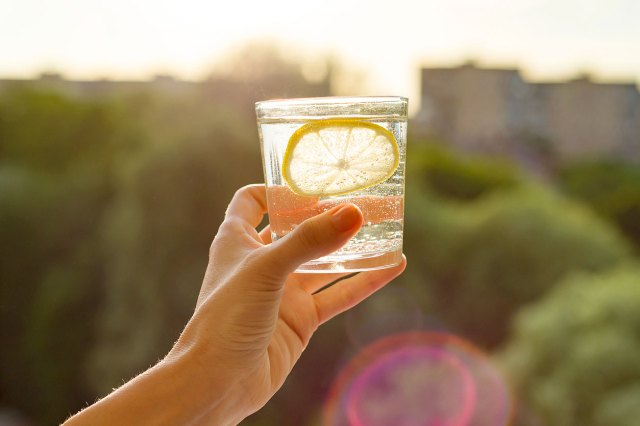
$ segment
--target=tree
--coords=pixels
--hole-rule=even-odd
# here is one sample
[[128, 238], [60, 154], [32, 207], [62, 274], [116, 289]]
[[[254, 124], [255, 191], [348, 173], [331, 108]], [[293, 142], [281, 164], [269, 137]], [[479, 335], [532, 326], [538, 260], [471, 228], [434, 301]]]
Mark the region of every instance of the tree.
[[[578, 273], [567, 277], [542, 300], [524, 310], [518, 315], [514, 337], [507, 346], [502, 356], [503, 362], [521, 398], [547, 425], [622, 426], [635, 424], [640, 415], [640, 407], [637, 402], [640, 395], [640, 309], [640, 267], [636, 265], [625, 265], [602, 273]], [[527, 417], [521, 416], [520, 424], [525, 424]]]
[[612, 222], [640, 249], [640, 187], [640, 165], [631, 163], [607, 161], [596, 161], [598, 162], [581, 163], [566, 166], [559, 174], [560, 184], [567, 194], [588, 204], [599, 214]]
[[119, 131], [117, 115], [109, 103], [70, 100], [61, 94], [26, 91], [11, 92], [0, 100], [0, 250], [0, 271], [2, 340], [7, 348], [1, 355], [3, 368], [0, 374], [0, 403], [22, 409], [40, 423], [59, 423], [73, 409], [82, 406], [89, 398], [80, 366], [85, 362], [87, 345], [91, 344], [95, 324], [92, 315], [98, 305], [102, 288], [102, 272], [97, 241], [97, 228], [111, 196], [110, 172], [120, 153], [118, 148], [124, 134]]
[[123, 142], [132, 142], [123, 135], [121, 127], [124, 118], [117, 106], [106, 101], [75, 100], [61, 93], [50, 91], [39, 91], [28, 89], [9, 90], [0, 100], [0, 156], [3, 164], [10, 164], [40, 172], [58, 175], [83, 168], [90, 169], [91, 176], [102, 176], [118, 157], [117, 153], [123, 146]]
[[421, 286], [429, 289], [431, 307], [451, 329], [488, 348], [496, 347], [506, 338], [510, 320], [519, 308], [536, 300], [567, 274], [575, 270], [601, 270], [616, 264], [628, 256], [628, 248], [615, 231], [584, 208], [541, 189], [524, 188], [518, 191], [501, 193], [478, 201], [472, 204], [439, 206], [434, 200], [409, 207], [407, 234], [411, 234], [406, 251], [414, 264], [413, 277], [422, 277]]
[[[158, 134], [149, 134], [157, 143], [131, 162], [119, 177], [118, 192], [106, 219], [102, 235], [105, 260], [105, 296], [103, 308], [98, 314], [100, 323], [96, 345], [91, 351], [87, 375], [96, 394], [103, 394], [119, 383], [147, 367], [166, 354], [191, 315], [206, 266], [208, 249], [234, 191], [243, 185], [262, 180], [258, 142], [254, 137], [255, 127], [235, 125], [228, 118], [233, 112], [211, 107], [194, 108], [186, 114], [174, 117], [171, 128], [181, 129], [179, 136], [170, 129], [157, 128]], [[189, 121], [196, 123], [190, 127], [181, 127]]]
[[330, 96], [331, 92], [331, 84], [333, 69], [331, 59], [327, 58], [319, 60], [317, 56], [312, 61], [300, 59], [301, 55], [292, 55], [290, 50], [273, 43], [260, 41], [252, 43], [232, 52], [225, 60], [218, 64], [209, 81], [210, 91], [222, 95], [227, 99], [237, 102], [250, 101], [244, 105], [250, 107], [253, 118], [253, 103], [264, 99], [303, 97]]
[[465, 201], [473, 200], [497, 190], [507, 190], [515, 187], [523, 182], [523, 178], [514, 165], [503, 159], [484, 157], [464, 157], [453, 152], [434, 142], [417, 141], [417, 146], [411, 149], [411, 154], [409, 158], [410, 174], [416, 174], [412, 181], [420, 181], [431, 191], [444, 198]]

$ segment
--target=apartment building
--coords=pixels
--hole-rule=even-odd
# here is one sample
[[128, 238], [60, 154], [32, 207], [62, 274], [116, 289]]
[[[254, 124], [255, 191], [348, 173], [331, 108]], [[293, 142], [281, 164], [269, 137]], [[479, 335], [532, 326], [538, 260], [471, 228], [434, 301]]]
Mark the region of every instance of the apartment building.
[[615, 83], [597, 82], [585, 76], [568, 81], [548, 83], [527, 82], [517, 69], [501, 69], [481, 68], [469, 63], [458, 67], [446, 68], [425, 68], [421, 70], [421, 108], [413, 122], [416, 133], [438, 137], [465, 151], [514, 154], [540, 149], [541, 142], [560, 158], [570, 159], [599, 156], [621, 156], [640, 159], [640, 94], [635, 83]]

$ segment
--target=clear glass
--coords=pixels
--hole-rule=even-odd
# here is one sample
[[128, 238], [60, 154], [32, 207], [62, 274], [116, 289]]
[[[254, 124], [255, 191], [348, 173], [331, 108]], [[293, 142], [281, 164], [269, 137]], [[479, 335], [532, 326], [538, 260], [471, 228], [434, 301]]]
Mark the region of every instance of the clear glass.
[[[267, 194], [269, 220], [274, 241], [285, 235], [306, 219], [343, 203], [353, 203], [360, 208], [364, 216], [364, 224], [359, 233], [338, 251], [302, 265], [296, 272], [353, 272], [386, 268], [400, 264], [402, 257], [407, 118], [408, 99], [401, 97], [326, 97], [322, 98], [288, 99], [257, 102], [256, 109]], [[282, 162], [290, 137], [300, 127], [315, 120], [338, 119], [346, 118], [373, 123], [386, 129], [394, 135], [399, 148], [399, 164], [393, 175], [383, 182], [361, 190], [338, 196], [300, 196], [291, 191], [282, 177]]]

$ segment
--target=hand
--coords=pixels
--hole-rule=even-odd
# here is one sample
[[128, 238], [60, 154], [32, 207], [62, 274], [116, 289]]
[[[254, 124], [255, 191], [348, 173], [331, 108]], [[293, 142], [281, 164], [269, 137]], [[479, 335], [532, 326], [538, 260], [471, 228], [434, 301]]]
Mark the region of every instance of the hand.
[[169, 354], [157, 364], [94, 404], [68, 419], [65, 425], [124, 425], [205, 424], [228, 425], [237, 423], [264, 405], [283, 383], [319, 325], [363, 300], [402, 272], [406, 261], [393, 268], [361, 273], [325, 287], [346, 274], [294, 274], [295, 269], [304, 262], [332, 253], [346, 243], [362, 227], [362, 212], [353, 204], [338, 206], [304, 222], [288, 235], [272, 243], [268, 227], [259, 233], [255, 229], [266, 212], [266, 198], [264, 185], [253, 185], [239, 189], [230, 204], [224, 221], [211, 246], [209, 262], [194, 314]]
[[363, 222], [362, 214], [356, 206], [350, 204], [338, 206], [304, 222], [284, 238], [272, 243], [268, 227], [259, 233], [255, 230], [266, 212], [266, 198], [264, 185], [251, 185], [238, 190], [229, 206], [225, 218], [211, 246], [209, 263], [193, 317], [169, 356], [191, 350], [199, 353], [199, 363], [205, 376], [209, 370], [222, 370], [224, 378], [217, 374], [211, 380], [217, 386], [232, 386], [243, 391], [243, 418], [262, 407], [281, 386], [319, 325], [355, 305], [382, 287], [404, 270], [406, 262], [392, 268], [361, 273], [338, 282], [323, 291], [319, 290], [347, 274], [300, 274], [292, 272], [302, 263], [331, 253], [339, 248], [358, 232]]

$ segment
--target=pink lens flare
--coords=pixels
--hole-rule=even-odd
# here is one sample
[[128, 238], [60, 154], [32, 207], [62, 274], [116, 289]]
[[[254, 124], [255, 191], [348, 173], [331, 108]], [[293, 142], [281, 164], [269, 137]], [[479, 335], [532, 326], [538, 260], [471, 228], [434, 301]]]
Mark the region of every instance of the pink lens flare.
[[[348, 395], [347, 412], [350, 423], [355, 426], [368, 426], [393, 424], [399, 426], [416, 424], [431, 425], [463, 426], [469, 423], [475, 405], [476, 391], [472, 376], [458, 359], [443, 350], [425, 347], [405, 347], [386, 354], [364, 369], [354, 382]], [[428, 411], [423, 407], [432, 407]]]
[[503, 377], [485, 354], [466, 341], [451, 334], [419, 331], [394, 334], [378, 340], [367, 346], [346, 365], [333, 383], [325, 405], [324, 426], [507, 426], [510, 422], [512, 411], [512, 398]]

